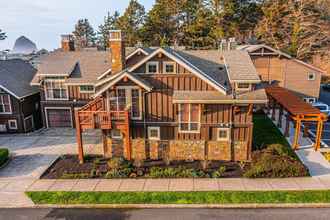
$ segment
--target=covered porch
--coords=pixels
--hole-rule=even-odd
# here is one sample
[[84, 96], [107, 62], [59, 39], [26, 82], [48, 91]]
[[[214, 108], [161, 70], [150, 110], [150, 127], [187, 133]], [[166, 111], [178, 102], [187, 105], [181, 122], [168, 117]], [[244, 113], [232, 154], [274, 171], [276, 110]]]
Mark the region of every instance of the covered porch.
[[[277, 126], [284, 129], [284, 136], [289, 137], [293, 134], [292, 147], [296, 150], [298, 150], [300, 146], [300, 133], [303, 128], [303, 136], [308, 138], [309, 134], [309, 127], [311, 122], [317, 123], [317, 130], [315, 140], [313, 147], [315, 151], [319, 150], [321, 146], [321, 141], [324, 124], [327, 120], [327, 116], [322, 113], [316, 108], [307, 103], [302, 100], [292, 92], [284, 88], [275, 86], [272, 86], [265, 89], [269, 100], [269, 104], [267, 110], [267, 114], [270, 115], [271, 119], [276, 122]], [[290, 124], [293, 124], [293, 128], [290, 127]]]

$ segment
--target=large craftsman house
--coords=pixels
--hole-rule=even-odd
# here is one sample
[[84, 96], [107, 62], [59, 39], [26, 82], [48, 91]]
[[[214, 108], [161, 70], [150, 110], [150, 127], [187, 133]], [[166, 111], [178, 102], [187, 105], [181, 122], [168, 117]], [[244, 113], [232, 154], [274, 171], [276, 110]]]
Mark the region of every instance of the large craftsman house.
[[33, 85], [40, 85], [41, 91], [41, 104], [44, 115], [44, 122], [49, 127], [76, 127], [80, 158], [83, 162], [82, 132], [87, 129], [102, 129], [103, 133], [104, 152], [106, 156], [123, 156], [129, 159], [140, 159], [201, 160], [226, 160], [245, 161], [250, 159], [251, 153], [253, 122], [252, 118], [253, 106], [267, 103], [267, 97], [264, 89], [257, 87], [261, 80], [247, 51], [231, 50], [220, 52], [216, 50], [186, 50], [167, 48], [137, 48], [133, 50], [125, 48], [123, 39], [120, 31], [113, 31], [110, 35], [110, 51], [97, 51], [93, 49], [84, 49], [76, 50], [72, 36], [62, 36], [62, 48], [42, 59], [37, 73], [32, 82]]
[[30, 132], [42, 127], [40, 107], [40, 98], [39, 89], [31, 86], [30, 82], [37, 71], [28, 63], [19, 59], [13, 59], [11, 60], [0, 60], [0, 133], [5, 133]]

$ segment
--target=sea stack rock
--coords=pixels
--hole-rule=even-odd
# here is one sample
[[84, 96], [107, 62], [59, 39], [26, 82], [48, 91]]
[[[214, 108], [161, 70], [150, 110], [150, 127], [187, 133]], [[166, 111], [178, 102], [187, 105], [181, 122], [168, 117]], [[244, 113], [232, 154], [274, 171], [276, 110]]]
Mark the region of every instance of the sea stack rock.
[[11, 52], [11, 53], [20, 54], [29, 54], [37, 52], [37, 49], [36, 44], [29, 39], [24, 36], [21, 36], [16, 40], [12, 51]]

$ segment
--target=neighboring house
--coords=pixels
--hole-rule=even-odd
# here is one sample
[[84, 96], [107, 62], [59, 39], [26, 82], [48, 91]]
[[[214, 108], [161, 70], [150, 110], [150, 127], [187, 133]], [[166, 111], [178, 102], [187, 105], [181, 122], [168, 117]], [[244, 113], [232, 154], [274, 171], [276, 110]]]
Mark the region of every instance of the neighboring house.
[[19, 59], [13, 59], [11, 60], [0, 60], [0, 133], [7, 132], [11, 133], [14, 132], [30, 132], [42, 127], [41, 118], [39, 88], [30, 86], [30, 82], [37, 71], [28, 63]]
[[312, 65], [308, 64], [280, 51], [265, 45], [244, 45], [237, 48], [241, 50], [247, 51], [250, 55], [258, 72], [261, 77], [262, 81], [271, 84], [275, 84], [293, 91], [307, 102], [315, 102], [319, 98], [321, 78], [322, 74], [326, 72]]
[[[120, 31], [112, 31], [110, 35], [110, 51], [101, 52], [90, 49], [75, 50], [72, 36], [62, 36], [62, 49], [55, 51], [41, 61], [37, 73], [32, 82], [33, 85], [40, 85], [42, 99], [41, 104], [44, 115], [45, 124], [49, 127], [72, 127], [76, 125], [80, 157], [83, 161], [82, 154], [81, 132], [86, 129], [97, 128], [103, 130], [104, 152], [106, 156], [123, 156], [127, 158], [185, 160], [229, 160], [242, 161], [251, 160], [253, 124], [252, 120], [253, 106], [267, 103], [267, 98], [265, 90], [256, 86], [261, 82], [248, 52], [236, 50], [220, 52], [216, 50], [196, 50], [192, 51], [167, 48], [138, 48], [133, 51], [128, 52], [125, 48]], [[76, 109], [75, 118], [73, 113]]]

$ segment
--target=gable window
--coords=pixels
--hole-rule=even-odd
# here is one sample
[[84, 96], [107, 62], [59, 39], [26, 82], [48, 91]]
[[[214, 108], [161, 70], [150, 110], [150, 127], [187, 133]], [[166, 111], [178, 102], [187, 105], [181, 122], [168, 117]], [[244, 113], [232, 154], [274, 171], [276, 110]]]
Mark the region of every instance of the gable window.
[[246, 91], [251, 90], [251, 84], [249, 83], [237, 83], [236, 86], [236, 90], [239, 91]]
[[164, 62], [163, 65], [163, 73], [166, 74], [175, 74], [176, 70], [175, 66], [175, 62]]
[[179, 104], [179, 132], [186, 133], [199, 133], [200, 129], [200, 105], [198, 104]]
[[230, 140], [230, 132], [229, 128], [218, 128], [217, 131], [217, 140], [220, 141], [226, 141]]
[[0, 114], [9, 114], [13, 113], [10, 111], [12, 111], [11, 107], [10, 96], [7, 94], [0, 94]]
[[17, 130], [17, 120], [8, 120], [9, 129], [16, 130]]
[[160, 140], [160, 127], [148, 127], [148, 139], [151, 140]]
[[67, 86], [65, 86], [63, 81], [45, 81], [45, 92], [46, 100], [67, 100], [68, 98], [68, 93]]
[[310, 81], [315, 80], [316, 76], [315, 73], [308, 73], [308, 80], [312, 80]]
[[148, 62], [146, 65], [146, 73], [151, 74], [155, 74], [159, 72], [158, 69], [158, 64], [159, 66], [158, 62], [154, 61], [152, 62]]
[[95, 89], [94, 91], [94, 86], [92, 85], [83, 85], [79, 87], [79, 92], [82, 93], [94, 93]]

